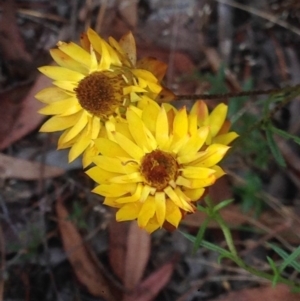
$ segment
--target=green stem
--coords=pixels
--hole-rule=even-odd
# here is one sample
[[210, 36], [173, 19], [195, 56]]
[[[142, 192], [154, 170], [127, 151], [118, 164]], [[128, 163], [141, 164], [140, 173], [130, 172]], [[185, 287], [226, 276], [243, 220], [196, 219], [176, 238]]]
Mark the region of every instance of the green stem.
[[[237, 251], [234, 244], [230, 229], [227, 226], [225, 222], [219, 213], [215, 213], [214, 219], [218, 222], [224, 235], [227, 244], [229, 249], [233, 256], [232, 259], [238, 266], [252, 274], [261, 278], [267, 279], [268, 280], [272, 282], [274, 278], [274, 275], [258, 270], [252, 267], [247, 265], [238, 255]], [[277, 280], [277, 282], [278, 282], [294, 287], [298, 286], [294, 283], [294, 282], [288, 279], [279, 276]]]

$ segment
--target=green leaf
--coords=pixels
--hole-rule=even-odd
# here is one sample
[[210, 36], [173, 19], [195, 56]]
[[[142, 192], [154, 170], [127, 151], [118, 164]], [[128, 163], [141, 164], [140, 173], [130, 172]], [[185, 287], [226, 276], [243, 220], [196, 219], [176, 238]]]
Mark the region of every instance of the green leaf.
[[199, 229], [195, 240], [193, 249], [193, 253], [195, 253], [198, 248], [199, 248], [204, 236], [205, 232], [206, 229], [211, 219], [210, 218], [206, 218], [203, 223]]
[[293, 267], [296, 271], [300, 272], [300, 264], [295, 260], [300, 254], [300, 246], [292, 253], [290, 255], [286, 252], [274, 244], [268, 243], [269, 246], [280, 256], [284, 259], [284, 260], [280, 266], [279, 269], [281, 272], [289, 265]]
[[[202, 246], [212, 251], [219, 253], [221, 256], [229, 258], [234, 261], [234, 255], [230, 252], [225, 249], [222, 248], [218, 246], [204, 240], [202, 240], [200, 244]], [[195, 243], [196, 238], [193, 236], [189, 234], [185, 233], [181, 231], [179, 231], [182, 235], [192, 242]]]
[[279, 268], [281, 272], [282, 271], [289, 265], [292, 265], [293, 261], [294, 263], [295, 261], [300, 255], [300, 246], [297, 247], [299, 248], [296, 248], [294, 252], [289, 255], [280, 266]]
[[197, 206], [197, 210], [201, 212], [205, 212], [206, 213], [207, 212], [207, 208], [203, 207], [203, 206], [198, 204]]
[[270, 126], [270, 128], [272, 132], [281, 136], [284, 138], [288, 139], [292, 139], [295, 143], [300, 144], [300, 137], [295, 136], [291, 134], [277, 128], [273, 126]]
[[269, 126], [268, 125], [265, 129], [266, 136], [268, 144], [273, 155], [278, 164], [283, 167], [286, 167], [286, 164], [282, 155], [273, 137], [271, 130]]
[[275, 287], [278, 282], [279, 276], [280, 278], [280, 273], [277, 268], [275, 263], [271, 258], [267, 256], [267, 259], [274, 273], [274, 277], [272, 281], [272, 286]]
[[221, 202], [215, 206], [214, 205], [213, 211], [216, 212], [217, 212], [227, 206], [235, 200], [233, 199], [228, 199], [226, 200], [225, 200]]

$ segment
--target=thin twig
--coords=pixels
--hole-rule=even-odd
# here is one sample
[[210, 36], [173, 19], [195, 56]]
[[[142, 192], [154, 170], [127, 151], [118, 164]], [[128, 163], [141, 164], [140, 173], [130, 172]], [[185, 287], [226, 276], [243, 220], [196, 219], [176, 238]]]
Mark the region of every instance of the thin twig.
[[230, 93], [212, 94], [203, 94], [183, 95], [178, 95], [176, 96], [176, 100], [195, 100], [202, 99], [206, 100], [211, 99], [220, 99], [236, 97], [251, 96], [263, 95], [268, 94], [283, 93], [291, 91], [297, 90], [300, 88], [300, 84], [293, 86], [288, 86], [283, 88], [279, 88], [264, 90], [254, 90], [250, 91], [234, 92]]
[[271, 14], [267, 12], [264, 12], [255, 8], [232, 1], [228, 0], [214, 0], [217, 2], [225, 4], [253, 14], [259, 17], [267, 20], [286, 29], [287, 29], [296, 34], [300, 36], [300, 30], [296, 27], [290, 24], [283, 20], [277, 19], [279, 18], [275, 15]]

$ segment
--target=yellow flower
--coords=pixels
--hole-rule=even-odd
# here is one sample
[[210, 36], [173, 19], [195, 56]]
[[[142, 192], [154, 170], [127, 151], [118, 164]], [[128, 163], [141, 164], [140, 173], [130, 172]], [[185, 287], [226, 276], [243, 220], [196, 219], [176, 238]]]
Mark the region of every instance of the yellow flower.
[[[35, 97], [47, 105], [38, 112], [45, 115], [54, 115], [41, 127], [40, 131], [45, 132], [64, 131], [58, 142], [58, 149], [70, 148], [69, 157], [70, 162], [83, 153], [83, 166], [89, 165], [93, 156], [97, 154], [97, 150], [94, 145], [94, 139], [100, 137], [102, 124], [110, 116], [118, 114], [124, 114], [129, 104], [134, 103], [141, 99], [150, 97], [156, 99], [164, 89], [160, 83], [166, 71], [166, 64], [152, 58], [144, 58], [136, 63], [136, 50], [134, 38], [131, 33], [126, 35], [118, 42], [111, 38], [106, 43], [93, 29], [88, 29], [87, 33], [81, 36], [81, 46], [73, 43], [58, 42], [56, 49], [51, 49], [50, 53], [54, 60], [59, 66], [46, 66], [39, 68], [41, 72], [53, 80], [53, 86], [40, 91]], [[160, 98], [166, 95], [162, 92]]]
[[112, 119], [106, 123], [106, 138], [100, 138], [96, 140], [96, 144], [101, 154], [93, 159], [96, 165], [86, 172], [99, 185], [92, 191], [105, 197], [104, 204], [118, 208], [116, 216], [118, 221], [137, 220], [139, 226], [150, 233], [163, 226], [166, 221], [176, 228], [186, 213], [194, 212], [195, 208], [193, 202], [197, 201], [205, 192], [205, 188], [212, 184], [225, 173], [217, 164], [224, 156], [229, 148], [225, 145], [214, 143], [206, 147], [205, 143], [209, 134], [209, 126], [198, 126], [196, 113], [187, 114], [185, 107], [178, 111], [174, 110], [168, 110], [154, 102], [149, 100], [142, 100], [143, 110], [132, 106], [127, 109], [126, 120], [113, 122]]

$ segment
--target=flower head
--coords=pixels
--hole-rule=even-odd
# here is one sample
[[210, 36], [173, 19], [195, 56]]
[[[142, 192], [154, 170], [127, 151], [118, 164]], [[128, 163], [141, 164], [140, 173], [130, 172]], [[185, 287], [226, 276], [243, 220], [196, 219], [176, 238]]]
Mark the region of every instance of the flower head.
[[205, 145], [210, 131], [208, 126], [198, 126], [196, 113], [192, 111], [189, 115], [184, 107], [177, 111], [168, 105], [166, 110], [164, 104], [160, 107], [157, 103], [147, 100], [141, 100], [145, 103], [139, 103], [143, 110], [136, 107], [130, 106], [126, 113], [126, 120], [120, 120], [115, 122], [111, 120], [106, 123], [106, 136], [95, 141], [101, 155], [94, 158], [95, 166], [86, 172], [93, 180], [99, 184], [93, 191], [105, 197], [104, 204], [118, 208], [116, 217], [118, 221], [133, 220], [137, 219], [138, 225], [150, 232], [162, 227], [166, 221], [176, 227], [186, 213], [195, 211], [194, 203], [204, 194], [206, 187], [211, 185], [224, 174], [223, 170], [217, 165], [229, 149], [227, 145], [216, 143]]
[[59, 66], [45, 66], [38, 69], [53, 80], [53, 86], [40, 91], [35, 97], [47, 105], [38, 112], [45, 115], [54, 115], [41, 127], [40, 131], [45, 132], [64, 131], [58, 142], [58, 149], [71, 148], [69, 154], [69, 161], [73, 160], [83, 153], [83, 166], [90, 165], [92, 156], [98, 154], [93, 141], [101, 135], [101, 129], [103, 122], [113, 115], [124, 114], [128, 106], [144, 98], [150, 98], [155, 99], [164, 89], [160, 83], [166, 71], [166, 64], [152, 58], [145, 58], [136, 63], [136, 50], [134, 38], [131, 33], [127, 34], [118, 42], [111, 38], [106, 43], [93, 29], [88, 29], [87, 33], [81, 36], [81, 46], [73, 43], [58, 42], [56, 49], [51, 49], [50, 53], [54, 60]]

